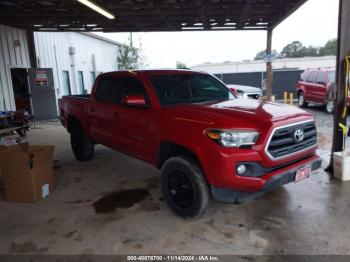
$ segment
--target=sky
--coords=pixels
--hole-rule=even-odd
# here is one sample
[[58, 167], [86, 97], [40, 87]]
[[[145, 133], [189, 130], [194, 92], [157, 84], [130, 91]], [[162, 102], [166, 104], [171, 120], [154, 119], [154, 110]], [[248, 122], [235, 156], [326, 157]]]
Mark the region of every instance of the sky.
[[[253, 59], [258, 52], [266, 49], [266, 31], [217, 31], [215, 32], [167, 32], [133, 33], [134, 42], [137, 44], [141, 41], [144, 53], [150, 68], [174, 68], [177, 60], [184, 63], [189, 67], [208, 62], [240, 61]], [[308, 0], [305, 4], [276, 28], [273, 34], [273, 48], [280, 52], [286, 45], [296, 40], [300, 41], [305, 45], [322, 46], [329, 40], [337, 37], [338, 10], [339, 0]], [[128, 42], [129, 33], [99, 33], [103, 36], [124, 43]]]

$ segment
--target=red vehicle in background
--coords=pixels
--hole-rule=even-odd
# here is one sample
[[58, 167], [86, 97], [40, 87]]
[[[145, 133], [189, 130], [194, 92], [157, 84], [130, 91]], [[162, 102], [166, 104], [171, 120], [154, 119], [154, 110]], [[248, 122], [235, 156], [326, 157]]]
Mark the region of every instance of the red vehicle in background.
[[[335, 86], [335, 75], [336, 77], [335, 69], [325, 68], [326, 69], [306, 70], [301, 74], [301, 78], [297, 85], [298, 103], [300, 107], [307, 107], [309, 102], [325, 105], [326, 112], [330, 114], [334, 113], [334, 95], [333, 89]], [[350, 95], [348, 98], [348, 103], [350, 103]]]
[[321, 159], [316, 155], [317, 143], [317, 134], [315, 122], [311, 114], [293, 106], [250, 99], [237, 98], [221, 81], [208, 74], [184, 70], [148, 70], [144, 71], [121, 71], [101, 74], [96, 80], [91, 95], [75, 96], [65, 96], [59, 101], [60, 119], [71, 135], [71, 144], [76, 160], [86, 161], [94, 157], [94, 144], [101, 144], [147, 162], [162, 170], [161, 175], [161, 187], [165, 200], [173, 212], [184, 218], [194, 218], [199, 216], [205, 211], [210, 199], [232, 203], [241, 202], [290, 182], [299, 181], [308, 177], [321, 166]]

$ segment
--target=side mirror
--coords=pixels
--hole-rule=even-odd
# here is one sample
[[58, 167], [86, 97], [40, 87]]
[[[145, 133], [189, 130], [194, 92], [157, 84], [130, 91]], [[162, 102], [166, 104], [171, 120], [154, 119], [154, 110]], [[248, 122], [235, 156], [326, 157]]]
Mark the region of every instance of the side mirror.
[[147, 107], [147, 103], [145, 97], [142, 95], [128, 95], [123, 98], [123, 104], [125, 104], [129, 106], [142, 107]]
[[325, 86], [327, 84], [324, 82], [321, 81], [317, 82], [317, 84]]

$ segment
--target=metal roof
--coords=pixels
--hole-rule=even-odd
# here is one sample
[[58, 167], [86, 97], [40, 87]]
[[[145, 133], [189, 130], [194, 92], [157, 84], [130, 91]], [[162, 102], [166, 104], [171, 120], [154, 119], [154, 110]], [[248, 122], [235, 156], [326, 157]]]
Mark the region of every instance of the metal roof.
[[122, 46], [123, 44], [114, 40], [112, 40], [108, 38], [92, 33], [88, 32], [79, 32], [82, 34], [96, 39], [110, 43], [118, 46]]
[[305, 0], [197, 0], [122, 0], [118, 1], [110, 0], [95, 0], [93, 1], [116, 16], [115, 20], [110, 20], [99, 14], [75, 0], [0, 0], [0, 24], [39, 31], [93, 31], [116, 32], [139, 32], [162, 31], [192, 31], [215, 30], [266, 30], [277, 25], [308, 0]]

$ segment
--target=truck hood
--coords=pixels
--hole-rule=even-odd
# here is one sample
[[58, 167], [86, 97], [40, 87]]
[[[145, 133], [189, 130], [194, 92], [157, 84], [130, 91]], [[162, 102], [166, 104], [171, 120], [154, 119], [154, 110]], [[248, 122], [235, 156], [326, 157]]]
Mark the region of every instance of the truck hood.
[[229, 127], [233, 119], [235, 124], [244, 127], [255, 127], [260, 126], [267, 122], [275, 122], [297, 117], [304, 118], [312, 118], [311, 114], [294, 106], [271, 102], [267, 102], [250, 99], [236, 99], [228, 101], [215, 103], [195, 104], [177, 106], [176, 111], [180, 114], [179, 117], [188, 121], [199, 122], [204, 122], [208, 124], [221, 124], [219, 125]]

